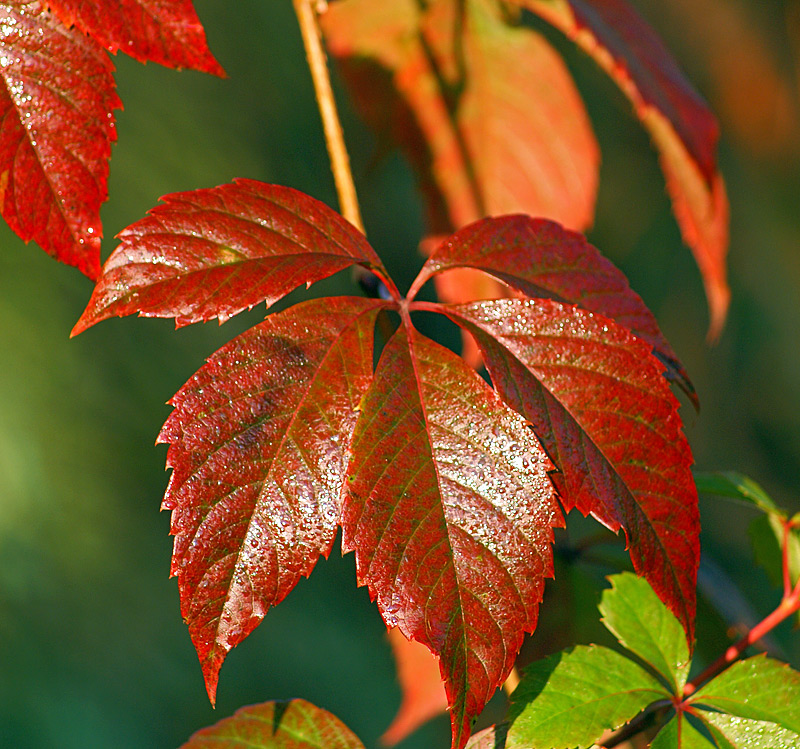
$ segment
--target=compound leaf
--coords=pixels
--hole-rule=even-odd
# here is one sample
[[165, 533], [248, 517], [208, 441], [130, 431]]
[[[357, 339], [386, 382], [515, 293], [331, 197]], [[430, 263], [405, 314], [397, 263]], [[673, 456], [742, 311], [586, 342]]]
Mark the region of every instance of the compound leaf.
[[690, 661], [685, 636], [680, 624], [671, 612], [666, 609], [645, 580], [629, 573], [611, 576], [612, 589], [604, 590], [599, 608], [605, 625], [622, 645], [636, 654], [663, 676], [671, 686], [675, 695], [680, 694], [686, 682]]
[[535, 662], [526, 668], [520, 684], [511, 697], [513, 701], [509, 718], [511, 722], [506, 745], [510, 749], [561, 749], [590, 747], [606, 730], [618, 728], [654, 701], [670, 697], [661, 684], [639, 665], [617, 652], [598, 646], [578, 646]]
[[175, 68], [190, 68], [211, 74], [224, 75], [224, 71], [208, 49], [203, 28], [194, 10], [192, 0], [46, 0], [45, 4], [68, 26], [73, 25], [96, 40], [110, 52], [114, 53], [120, 50], [141, 62], [151, 61]]
[[121, 106], [113, 79], [113, 66], [101, 46], [75, 29], [70, 29], [37, 1], [0, 3], [3, 20], [0, 30], [0, 50], [2, 54], [0, 104], [0, 210], [10, 227], [25, 241], [33, 240], [52, 256], [75, 267], [94, 280], [99, 275], [101, 227], [99, 208], [107, 196], [108, 160], [116, 132], [113, 110]]
[[511, 0], [536, 13], [562, 31], [589, 54], [611, 77], [630, 100], [658, 150], [673, 208], [685, 241], [692, 250], [703, 277], [711, 315], [709, 335], [713, 337], [719, 333], [726, 315], [730, 294], [726, 279], [726, 259], [728, 240], [728, 205], [724, 183], [716, 165], [716, 149], [719, 132], [717, 122], [705, 103], [685, 78], [657, 35], [625, 0]]
[[136, 313], [141, 316], [174, 317], [178, 326], [218, 318], [221, 322], [265, 299], [267, 307], [301, 284], [309, 285], [357, 262], [381, 273], [382, 264], [362, 233], [323, 203], [292, 189], [239, 178], [232, 184], [163, 196], [163, 203], [150, 210], [147, 216], [119, 233], [121, 244], [109, 257], [87, 307], [73, 331], [74, 336], [102, 319]]
[[270, 702], [241, 708], [232, 716], [196, 732], [180, 749], [240, 749], [245, 746], [251, 749], [365, 749], [360, 740], [334, 715], [301, 699], [295, 699], [285, 702]]
[[719, 749], [774, 749], [778, 747], [782, 749], [800, 749], [800, 734], [785, 729], [775, 723], [747, 719], [723, 713], [707, 711], [698, 712], [698, 716], [705, 724]]
[[706, 738], [689, 722], [684, 713], [676, 716], [663, 726], [649, 746], [650, 749], [711, 749], [714, 745]]
[[598, 151], [583, 105], [563, 61], [544, 38], [531, 30], [507, 26], [493, 0], [472, 0], [464, 5], [455, 0], [435, 0], [424, 5], [413, 0], [378, 3], [368, 0], [343, 0], [332, 4], [322, 19], [329, 50], [339, 61], [357, 105], [371, 125], [401, 147], [414, 166], [427, 199], [430, 230], [434, 233], [448, 233], [487, 214], [521, 212], [549, 216], [576, 229], [586, 228], [592, 221], [597, 181]]
[[689, 643], [693, 643], [696, 575], [699, 562], [699, 518], [696, 489], [690, 470], [691, 451], [682, 432], [677, 402], [662, 375], [662, 366], [646, 344], [612, 321], [570, 305], [544, 299], [510, 299], [443, 306], [441, 310], [475, 337], [495, 387], [508, 404], [531, 421], [537, 435], [561, 472], [552, 476], [566, 510], [576, 508], [586, 515], [590, 514], [612, 530], [624, 529], [635, 570], [644, 577], [682, 624]]
[[218, 351], [170, 401], [174, 408], [158, 439], [169, 444], [167, 463], [173, 470], [162, 507], [172, 511], [171, 531], [175, 536], [171, 573], [178, 576], [182, 612], [201, 662], [210, 699], [214, 702], [219, 670], [227, 653], [256, 627], [270, 607], [283, 600], [303, 575], [309, 575], [320, 554], [329, 555], [340, 519], [341, 495], [357, 405], [371, 378], [373, 329], [376, 315], [385, 303], [360, 299], [340, 298], [310, 301], [269, 317]]
[[507, 407], [484, 381], [456, 355], [422, 336], [405, 321], [383, 349], [373, 382], [363, 400], [353, 442], [350, 477], [343, 515], [343, 550], [355, 550], [359, 583], [368, 585], [386, 623], [437, 652], [450, 706], [454, 749], [461, 749], [469, 738], [471, 723], [510, 671], [525, 632], [534, 629], [545, 576], [552, 576], [552, 528], [563, 523], [547, 471], [553, 467], [524, 419]]

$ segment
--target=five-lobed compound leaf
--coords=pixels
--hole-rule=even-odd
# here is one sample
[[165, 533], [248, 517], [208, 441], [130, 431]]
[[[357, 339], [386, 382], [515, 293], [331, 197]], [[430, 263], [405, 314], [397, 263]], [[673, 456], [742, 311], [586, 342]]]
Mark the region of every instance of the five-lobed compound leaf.
[[217, 75], [224, 75], [224, 71], [208, 49], [203, 28], [193, 7], [192, 0], [41, 0], [68, 26], [74, 25], [83, 32], [92, 37], [110, 52], [121, 51], [141, 62], [151, 61], [175, 68], [189, 68]]
[[122, 107], [113, 81], [113, 65], [101, 47], [78, 31], [67, 27], [53, 14], [44, 9], [42, 2], [1, 2], [0, 49], [2, 53], [0, 104], [0, 211], [10, 226], [24, 241], [34, 240], [48, 253], [94, 279], [99, 275], [101, 227], [99, 208], [107, 196], [108, 160], [116, 132], [113, 110]]
[[180, 749], [262, 749], [364, 749], [362, 742], [334, 715], [302, 699], [294, 699], [286, 702], [269, 702], [242, 708], [233, 715], [195, 733]]
[[718, 676], [699, 689], [691, 698], [692, 705], [699, 707], [706, 706], [740, 718], [775, 723], [787, 730], [800, 734], [800, 673], [786, 665], [762, 655], [735, 662]]
[[413, 164], [426, 196], [430, 232], [448, 233], [487, 214], [522, 212], [549, 216], [579, 230], [592, 222], [597, 181], [598, 151], [583, 105], [563, 61], [543, 37], [529, 29], [509, 27], [503, 20], [495, 0], [470, 0], [466, 5], [453, 0], [437, 0], [423, 5], [412, 0], [377, 3], [370, 0], [345, 0], [332, 4], [321, 18], [330, 52], [339, 60], [356, 103], [372, 127], [399, 145]]
[[553, 467], [525, 420], [506, 406], [491, 389], [462, 359], [426, 338], [404, 323], [384, 347], [373, 382], [360, 405], [361, 413], [353, 441], [350, 476], [343, 514], [343, 550], [355, 550], [359, 583], [367, 584], [388, 626], [398, 626], [406, 636], [423, 643], [438, 654], [450, 706], [454, 749], [461, 749], [469, 737], [471, 723], [511, 669], [525, 632], [534, 629], [545, 576], [552, 575], [552, 528], [563, 523], [547, 471]]
[[576, 304], [589, 311], [599, 313], [616, 321], [650, 344], [656, 354], [667, 366], [667, 375], [678, 383], [697, 407], [696, 394], [686, 372], [660, 330], [654, 316], [641, 299], [630, 287], [624, 275], [579, 233], [566, 229], [553, 221], [521, 215], [484, 218], [460, 230], [438, 246], [421, 271], [410, 293], [416, 290], [430, 278], [462, 268], [476, 269], [490, 274], [529, 297], [549, 297], [559, 301]]
[[660, 699], [669, 699], [669, 695], [661, 684], [642, 667], [615, 651], [598, 646], [578, 646], [536, 662], [526, 667], [522, 681], [511, 697], [513, 701], [509, 718], [511, 722], [506, 745], [510, 749], [567, 749], [571, 747], [586, 748], [592, 746], [604, 731], [620, 727], [653, 702]]
[[637, 655], [662, 675], [670, 685], [674, 694], [680, 694], [686, 683], [690, 662], [685, 636], [680, 624], [674, 616], [659, 600], [648, 583], [643, 579], [627, 572], [610, 578], [613, 587], [604, 591], [599, 608], [605, 625], [622, 645]]
[[716, 165], [716, 149], [719, 132], [717, 122], [705, 103], [685, 78], [657, 35], [625, 0], [511, 0], [516, 4], [531, 10], [562, 31], [589, 54], [611, 77], [630, 100], [658, 150], [673, 208], [685, 241], [692, 250], [702, 275], [709, 304], [711, 320], [709, 334], [713, 338], [719, 334], [727, 312], [730, 294], [726, 279], [726, 259], [728, 240], [728, 205], [724, 183]]
[[690, 471], [691, 451], [682, 432], [677, 401], [662, 375], [662, 365], [647, 345], [610, 319], [551, 300], [510, 299], [442, 307], [443, 311], [476, 338], [494, 386], [508, 404], [531, 421], [540, 440], [561, 472], [552, 475], [566, 510], [576, 509], [593, 516], [613, 531], [624, 529], [633, 564], [677, 617], [686, 632], [688, 643], [693, 643], [696, 577], [699, 560], [699, 518], [696, 488]]
[[88, 305], [74, 329], [73, 336], [103, 319], [135, 313], [141, 316], [172, 317], [178, 326], [216, 318], [222, 321], [265, 300], [267, 307], [300, 285], [312, 283], [358, 263], [386, 276], [381, 263], [361, 232], [320, 201], [288, 187], [269, 185], [254, 180], [238, 179], [232, 183], [210, 188], [168, 195], [142, 219], [120, 233], [121, 244], [109, 257]]
[[354, 298], [313, 300], [271, 316], [218, 351], [170, 401], [174, 408], [158, 439], [170, 444], [167, 461], [173, 471], [163, 506], [172, 511], [171, 531], [175, 536], [171, 573], [178, 576], [182, 611], [201, 662], [209, 696], [214, 701], [219, 670], [228, 651], [250, 634], [268, 611], [288, 594], [302, 575], [309, 575], [319, 556], [329, 554], [340, 519], [342, 487], [358, 403], [371, 378], [374, 321], [384, 302]]

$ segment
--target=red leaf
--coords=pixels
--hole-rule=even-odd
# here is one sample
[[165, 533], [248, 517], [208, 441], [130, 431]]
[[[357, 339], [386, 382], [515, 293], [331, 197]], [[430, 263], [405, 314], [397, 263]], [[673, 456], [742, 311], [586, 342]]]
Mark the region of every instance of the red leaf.
[[381, 738], [382, 743], [389, 746], [397, 744], [430, 719], [447, 710], [447, 697], [441, 677], [438, 659], [424, 645], [406, 638], [399, 629], [389, 629], [388, 636], [397, 666], [399, 681], [402, 689], [403, 699], [397, 714]]
[[650, 347], [607, 318], [547, 299], [503, 300], [442, 308], [450, 317], [475, 335], [494, 384], [507, 403], [533, 423], [535, 432], [562, 473], [553, 476], [566, 510], [576, 507], [584, 514], [591, 514], [614, 532], [624, 528], [634, 568], [643, 575], [684, 626], [690, 646], [693, 641], [696, 575], [699, 561], [699, 519], [696, 490], [690, 469], [692, 454], [683, 434], [676, 401], [661, 374], [662, 364], [650, 353]]
[[286, 702], [271, 702], [240, 708], [234, 715], [195, 733], [180, 749], [286, 749], [364, 749], [363, 744], [336, 716], [301, 699], [294, 699]]
[[484, 219], [462, 229], [440, 245], [424, 266], [409, 293], [411, 297], [430, 278], [452, 269], [472, 268], [489, 273], [530, 297], [549, 297], [559, 301], [577, 304], [585, 309], [611, 318], [651, 345], [654, 351], [667, 366], [667, 375], [679, 384], [697, 406], [696, 394], [686, 372], [660, 330], [655, 318], [638, 295], [631, 289], [624, 275], [580, 234], [565, 229], [551, 221], [523, 216], [505, 216]]
[[404, 634], [437, 652], [451, 710], [454, 749], [462, 749], [469, 736], [471, 722], [509, 673], [525, 632], [534, 629], [545, 576], [552, 575], [552, 528], [563, 523], [547, 473], [552, 465], [525, 421], [504, 405], [486, 383], [456, 355], [418, 334], [406, 321], [385, 346], [372, 384], [364, 397], [353, 441], [350, 474], [342, 519], [344, 550], [355, 550], [359, 584], [367, 584], [388, 626], [398, 626]]
[[561, 30], [587, 52], [617, 83], [633, 104], [637, 114], [659, 150], [661, 164], [684, 239], [692, 250], [703, 277], [711, 313], [710, 338], [718, 336], [725, 319], [730, 295], [726, 280], [726, 260], [728, 237], [728, 205], [724, 184], [715, 164], [719, 126], [706, 104], [687, 81], [655, 32], [625, 0], [513, 0], [517, 4], [530, 9]]
[[115, 53], [120, 50], [141, 62], [151, 61], [175, 68], [190, 68], [217, 75], [224, 75], [224, 71], [208, 50], [203, 29], [190, 0], [43, 0], [68, 26], [74, 25], [84, 33], [94, 38], [110, 52]]
[[88, 305], [72, 332], [74, 336], [102, 319], [136, 313], [141, 316], [174, 317], [178, 326], [218, 318], [222, 322], [265, 299], [267, 307], [298, 286], [322, 279], [358, 262], [385, 277], [384, 267], [362, 234], [325, 204], [290, 188], [265, 184], [252, 180], [238, 179], [233, 184], [164, 196], [162, 204], [150, 210], [148, 216], [119, 233], [121, 244], [108, 259]]
[[384, 302], [352, 298], [313, 300], [269, 317], [218, 351], [171, 400], [174, 409], [158, 439], [170, 444], [167, 462], [173, 471], [162, 507], [172, 510], [172, 532], [175, 538], [171, 573], [178, 576], [182, 610], [201, 662], [210, 698], [214, 702], [219, 670], [226, 654], [256, 627], [268, 610], [284, 598], [303, 575], [309, 575], [319, 555], [329, 554], [339, 522], [342, 484], [357, 405], [371, 378], [373, 325]]
[[105, 52], [94, 41], [63, 25], [57, 17], [43, 10], [38, 2], [0, 3], [3, 90], [0, 94], [0, 210], [11, 228], [25, 241], [34, 240], [48, 253], [94, 279], [99, 275], [101, 226], [98, 209], [107, 196], [108, 160], [116, 132], [112, 110], [122, 106], [114, 90], [113, 67]]
[[379, 3], [368, 0], [342, 0], [332, 5], [322, 19], [329, 49], [340, 61], [355, 101], [369, 122], [400, 145], [411, 161], [426, 192], [432, 232], [449, 232], [490, 213], [522, 212], [550, 216], [574, 228], [584, 228], [591, 223], [596, 190], [598, 151], [584, 108], [563, 62], [543, 37], [528, 29], [508, 27], [500, 17], [495, 3], [476, 0], [464, 8], [455, 0], [433, 0], [424, 9], [414, 0]]

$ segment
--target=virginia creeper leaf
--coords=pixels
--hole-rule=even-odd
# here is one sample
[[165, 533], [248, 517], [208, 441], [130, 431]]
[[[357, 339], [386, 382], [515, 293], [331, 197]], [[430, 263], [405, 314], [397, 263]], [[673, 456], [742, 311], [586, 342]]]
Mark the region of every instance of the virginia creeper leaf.
[[726, 279], [726, 259], [728, 239], [728, 205], [724, 183], [716, 165], [718, 125], [706, 104], [687, 81], [655, 32], [625, 0], [511, 0], [516, 4], [531, 10], [562, 31], [589, 54], [611, 77], [630, 100], [658, 150], [673, 208], [685, 241], [692, 250], [703, 277], [711, 315], [710, 337], [718, 336], [726, 315], [730, 294]]
[[175, 536], [171, 573], [178, 576], [182, 612], [201, 662], [210, 700], [214, 702], [219, 670], [228, 651], [244, 639], [257, 626], [269, 608], [285, 598], [301, 577], [310, 573], [320, 554], [329, 555], [340, 517], [342, 482], [358, 403], [371, 378], [373, 329], [376, 315], [385, 302], [352, 298], [335, 298], [307, 302], [271, 316], [218, 351], [170, 401], [174, 408], [158, 439], [169, 444], [167, 463], [173, 470], [162, 507], [172, 511], [171, 531]]
[[597, 179], [598, 151], [583, 105], [563, 61], [542, 36], [529, 29], [513, 28], [503, 22], [497, 4], [490, 0], [435, 0], [424, 5], [413, 0], [378, 3], [368, 0], [343, 0], [332, 4], [322, 19], [329, 50], [338, 58], [355, 101], [369, 123], [400, 146], [416, 170], [427, 198], [430, 228], [433, 233], [450, 232], [487, 214], [521, 212], [550, 216], [576, 229], [586, 228], [592, 221]]
[[188, 68], [223, 76], [224, 71], [208, 49], [203, 29], [190, 0], [42, 0], [68, 27], [73, 25], [96, 40], [110, 52], [122, 51], [141, 62], [151, 61], [175, 68]]
[[699, 560], [699, 521], [696, 490], [690, 470], [691, 451], [681, 429], [677, 402], [662, 375], [662, 364], [650, 353], [650, 347], [610, 319], [547, 299], [527, 300], [511, 299], [443, 307], [442, 311], [475, 336], [494, 385], [506, 402], [528, 419], [561, 473], [552, 475], [566, 510], [577, 508], [584, 514], [591, 514], [614, 532], [623, 527], [635, 570], [645, 578], [682, 624], [689, 643], [693, 643], [696, 577]]
[[697, 472], [694, 477], [699, 493], [712, 494], [746, 502], [769, 514], [775, 513], [785, 517], [785, 513], [780, 510], [768, 494], [752, 479], [742, 474], [735, 472]]
[[459, 357], [417, 333], [405, 322], [384, 347], [373, 382], [361, 403], [361, 412], [353, 441], [350, 476], [343, 514], [343, 550], [355, 550], [359, 583], [368, 585], [386, 623], [437, 652], [450, 706], [454, 749], [461, 749], [469, 738], [471, 722], [511, 670], [525, 631], [534, 629], [545, 576], [552, 575], [552, 528], [563, 523], [547, 473], [552, 465], [524, 419], [503, 404], [489, 386]]
[[380, 739], [383, 744], [389, 746], [397, 744], [423, 724], [433, 717], [444, 712], [448, 705], [447, 697], [441, 676], [438, 660], [424, 644], [406, 638], [398, 628], [388, 630], [387, 635], [391, 645], [402, 691], [402, 702], [394, 719]]
[[800, 749], [800, 734], [787, 730], [776, 724], [763, 721], [751, 720], [722, 713], [707, 711], [697, 712], [720, 749]]
[[800, 674], [786, 665], [762, 655], [735, 662], [718, 676], [701, 688], [691, 699], [692, 705], [707, 706], [741, 718], [775, 723], [787, 730], [800, 735]]
[[504, 724], [492, 726], [473, 735], [467, 743], [464, 749], [503, 749], [506, 745], [506, 739], [508, 726]]
[[670, 611], [666, 609], [645, 580], [629, 573], [611, 576], [612, 589], [604, 590], [599, 608], [605, 625], [624, 647], [632, 651], [650, 665], [669, 682], [675, 695], [681, 694], [687, 678], [690, 662], [685, 636], [680, 624]]
[[697, 405], [696, 394], [687, 374], [660, 330], [655, 318], [638, 295], [631, 289], [624, 275], [580, 234], [566, 229], [551, 221], [520, 215], [512, 215], [480, 220], [460, 230], [438, 246], [421, 271], [411, 290], [410, 295], [430, 278], [444, 272], [466, 267], [485, 271], [530, 297], [543, 296], [574, 304], [613, 319], [650, 344], [655, 352], [667, 366], [667, 374], [678, 383]]
[[363, 745], [353, 733], [334, 715], [301, 699], [294, 699], [286, 702], [270, 702], [241, 708], [232, 716], [197, 732], [183, 745], [181, 749], [263, 749], [364, 749]]
[[99, 275], [101, 226], [99, 208], [107, 196], [108, 160], [116, 132], [113, 110], [121, 106], [113, 81], [113, 66], [102, 47], [76, 30], [67, 27], [37, 1], [0, 3], [0, 57], [3, 87], [0, 93], [0, 210], [11, 228], [25, 241], [33, 240], [49, 254], [75, 267], [93, 280]]
[[163, 203], [150, 210], [147, 216], [119, 233], [121, 243], [105, 263], [101, 277], [84, 312], [73, 330], [74, 336], [102, 319], [136, 313], [141, 316], [174, 317], [178, 326], [218, 318], [221, 322], [266, 299], [267, 307], [301, 284], [311, 284], [357, 262], [385, 276], [381, 262], [361, 232], [324, 204], [291, 188], [264, 184], [253, 180], [239, 179], [228, 185], [163, 196]]
[[669, 697], [660, 683], [639, 665], [617, 652], [598, 646], [579, 646], [535, 662], [526, 668], [519, 686], [513, 693], [507, 744], [508, 749], [562, 749], [591, 747], [605, 730], [618, 728], [654, 701]]
[[713, 745], [698, 731], [693, 727], [684, 714], [678, 714], [662, 728], [649, 746], [650, 749], [712, 749]]

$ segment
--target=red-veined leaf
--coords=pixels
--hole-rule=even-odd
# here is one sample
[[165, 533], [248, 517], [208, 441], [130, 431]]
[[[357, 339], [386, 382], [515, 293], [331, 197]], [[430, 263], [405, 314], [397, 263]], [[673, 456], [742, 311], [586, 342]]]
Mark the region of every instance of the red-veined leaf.
[[101, 226], [99, 208], [107, 196], [108, 160], [116, 133], [113, 110], [122, 106], [114, 88], [113, 66], [102, 48], [76, 30], [67, 28], [56, 16], [44, 10], [39, 2], [0, 3], [0, 59], [4, 87], [0, 95], [0, 209], [9, 226], [25, 241], [34, 240], [48, 253], [94, 279], [99, 275]]
[[294, 699], [286, 702], [270, 702], [241, 708], [234, 715], [195, 733], [180, 749], [286, 749], [365, 749], [358, 739], [336, 716], [301, 699]]
[[224, 71], [208, 49], [203, 28], [190, 0], [43, 0], [62, 20], [67, 26], [73, 25], [96, 40], [112, 53], [120, 50], [141, 62], [151, 61], [175, 68], [190, 68], [217, 75], [224, 75]]
[[323, 203], [291, 188], [266, 184], [252, 180], [237, 179], [232, 184], [163, 196], [163, 203], [150, 210], [147, 216], [119, 233], [121, 244], [109, 257], [87, 307], [73, 331], [74, 336], [102, 319], [136, 313], [141, 316], [174, 317], [178, 326], [218, 318], [221, 322], [264, 300], [268, 307], [297, 286], [319, 280], [358, 262], [386, 277], [383, 266], [361, 232]]
[[525, 420], [502, 403], [489, 386], [456, 355], [418, 334], [406, 320], [385, 346], [372, 383], [363, 400], [353, 442], [349, 482], [342, 518], [344, 550], [355, 550], [359, 583], [368, 585], [386, 623], [437, 652], [450, 706], [454, 749], [461, 749], [469, 738], [471, 722], [509, 673], [526, 631], [534, 629], [545, 576], [552, 575], [552, 528], [563, 523], [548, 474], [551, 464]]
[[577, 304], [585, 309], [611, 318], [651, 345], [654, 351], [667, 367], [668, 376], [677, 382], [697, 406], [696, 394], [686, 372], [660, 330], [655, 318], [638, 295], [631, 289], [625, 276], [580, 234], [566, 229], [551, 221], [518, 215], [484, 219], [467, 226], [440, 244], [421, 271], [409, 293], [412, 297], [429, 278], [453, 269], [472, 268], [489, 273], [530, 297], [546, 296], [559, 301]]
[[388, 637], [393, 653], [403, 697], [400, 707], [392, 722], [381, 738], [381, 742], [389, 747], [397, 744], [430, 719], [446, 710], [448, 705], [446, 692], [442, 680], [438, 660], [427, 647], [420, 643], [406, 638], [398, 628], [388, 630]]
[[272, 316], [221, 348], [170, 401], [174, 408], [158, 439], [170, 444], [167, 461], [173, 471], [162, 507], [172, 511], [171, 531], [175, 536], [171, 573], [178, 576], [182, 611], [200, 659], [210, 699], [214, 702], [219, 669], [227, 653], [256, 627], [268, 609], [284, 598], [302, 575], [309, 575], [320, 554], [329, 554], [340, 518], [342, 484], [357, 405], [372, 376], [373, 323], [384, 302], [354, 298], [312, 300]]
[[696, 490], [690, 470], [692, 455], [682, 431], [677, 402], [662, 375], [662, 364], [650, 353], [650, 347], [610, 319], [548, 299], [527, 300], [510, 299], [441, 308], [455, 321], [469, 330], [476, 338], [496, 390], [516, 410], [532, 422], [537, 435], [561, 472], [552, 476], [566, 510], [577, 508], [585, 515], [590, 514], [612, 530], [624, 529], [634, 567], [650, 584], [683, 625], [691, 648], [694, 630], [696, 576], [699, 560], [699, 519]]
[[505, 24], [495, 3], [478, 0], [463, 5], [455, 0], [433, 0], [424, 9], [414, 0], [379, 3], [370, 0], [342, 0], [332, 5], [322, 19], [329, 48], [341, 63], [356, 102], [369, 122], [401, 146], [416, 170], [427, 196], [431, 231], [450, 232], [487, 214], [521, 212], [550, 216], [576, 229], [586, 228], [592, 221], [597, 179], [598, 150], [583, 105], [562, 60], [543, 37], [529, 29], [513, 28]]
[[667, 186], [684, 239], [692, 250], [703, 277], [711, 315], [709, 336], [713, 338], [719, 334], [726, 315], [730, 294], [726, 279], [726, 259], [728, 240], [728, 204], [724, 183], [716, 165], [718, 125], [707, 105], [685, 78], [658, 36], [625, 0], [512, 0], [517, 4], [531, 10], [561, 30], [587, 52], [616, 82], [633, 104], [636, 112], [657, 147]]

